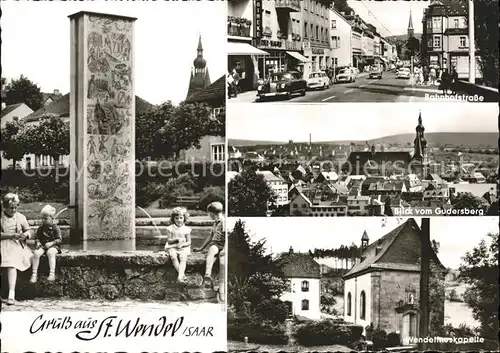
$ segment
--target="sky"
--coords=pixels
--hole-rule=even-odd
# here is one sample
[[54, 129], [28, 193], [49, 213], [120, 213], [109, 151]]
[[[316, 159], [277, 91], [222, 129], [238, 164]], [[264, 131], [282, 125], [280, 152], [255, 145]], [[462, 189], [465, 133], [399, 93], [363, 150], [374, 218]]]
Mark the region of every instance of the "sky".
[[241, 139], [267, 141], [308, 141], [310, 132], [314, 141], [368, 140], [391, 135], [414, 132], [420, 110], [426, 132], [498, 132], [498, 105], [493, 103], [441, 103], [410, 104], [400, 103], [362, 103], [350, 104], [346, 103], [310, 104], [229, 104], [227, 118], [228, 137], [232, 139]]
[[[306, 252], [315, 248], [331, 249], [354, 243], [360, 247], [362, 233], [366, 230], [371, 243], [398, 226], [404, 219], [392, 218], [366, 218], [352, 218], [348, 217], [328, 218], [311, 218], [303, 217], [289, 218], [243, 218], [249, 234], [254, 242], [265, 238], [267, 248], [270, 253], [278, 253], [288, 251], [291, 245], [296, 252]], [[455, 269], [459, 267], [463, 255], [474, 248], [490, 232], [498, 232], [498, 219], [493, 217], [433, 217], [430, 222], [430, 238], [440, 242], [438, 257], [445, 267]], [[232, 229], [238, 218], [228, 218], [227, 223], [228, 231]], [[415, 218], [417, 224], [421, 225], [421, 219]], [[381, 226], [385, 221], [385, 227]]]
[[431, 1], [375, 1], [357, 0], [353, 1], [351, 0], [346, 2], [365, 22], [370, 23], [376, 27], [378, 32], [384, 37], [396, 35], [403, 35], [407, 34], [409, 20], [410, 8], [412, 13], [413, 25], [415, 33], [422, 33], [422, 22], [423, 10], [428, 7]]
[[2, 77], [6, 77], [9, 83], [12, 78], [17, 78], [22, 74], [39, 85], [43, 92], [51, 93], [58, 88], [62, 94], [69, 93], [70, 81], [70, 22], [67, 16], [80, 11], [89, 11], [136, 17], [135, 30], [135, 94], [155, 105], [170, 100], [177, 104], [186, 98], [192, 64], [197, 54], [198, 37], [201, 33], [205, 57], [212, 82], [226, 73], [226, 3], [221, 1], [207, 1], [107, 2], [100, 0], [80, 2], [44, 1], [40, 2], [2, 1], [2, 15], [0, 24], [2, 29]]

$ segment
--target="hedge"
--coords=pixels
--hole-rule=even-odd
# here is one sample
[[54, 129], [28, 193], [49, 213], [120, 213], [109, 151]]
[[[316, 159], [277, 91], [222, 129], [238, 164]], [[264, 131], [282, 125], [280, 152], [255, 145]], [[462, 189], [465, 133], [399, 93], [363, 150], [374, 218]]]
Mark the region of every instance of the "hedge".
[[288, 343], [288, 337], [285, 330], [285, 326], [282, 324], [274, 324], [269, 322], [263, 321], [258, 322], [250, 321], [246, 318], [241, 318], [237, 319], [228, 320], [227, 329], [227, 335], [228, 339], [238, 341], [243, 341], [247, 336], [249, 343], [270, 344], [282, 345]]
[[304, 346], [315, 346], [339, 344], [342, 345], [350, 345], [362, 338], [363, 327], [359, 325], [347, 324], [341, 324], [337, 323], [332, 320], [327, 319], [320, 321], [310, 321], [298, 327], [295, 334], [298, 343]]

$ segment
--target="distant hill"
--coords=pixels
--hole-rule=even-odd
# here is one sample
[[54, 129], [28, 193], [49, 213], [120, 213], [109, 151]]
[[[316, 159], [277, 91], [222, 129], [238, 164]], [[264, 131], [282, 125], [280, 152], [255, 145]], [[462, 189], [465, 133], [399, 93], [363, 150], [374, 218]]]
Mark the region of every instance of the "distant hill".
[[[468, 132], [431, 132], [425, 134], [425, 138], [430, 145], [449, 145], [458, 146], [462, 145], [470, 147], [487, 146], [493, 148], [498, 147], [498, 133], [488, 132], [480, 132], [476, 133]], [[382, 137], [367, 141], [370, 145], [375, 144], [396, 144], [405, 145], [408, 143], [413, 144], [415, 137], [415, 133], [408, 133]], [[277, 145], [283, 145], [289, 143], [286, 141], [264, 141], [254, 140], [232, 139], [228, 139], [228, 145], [233, 146]], [[360, 144], [365, 144], [366, 140], [345, 140], [343, 141], [314, 141], [313, 144], [328, 144], [347, 145], [351, 143]], [[293, 141], [296, 143], [305, 143], [308, 141]]]
[[239, 147], [246, 146], [267, 145], [280, 145], [288, 143], [287, 141], [267, 141], [251, 140], [237, 139], [233, 139], [229, 138], [228, 141], [228, 145], [231, 146]]
[[[478, 146], [489, 146], [493, 148], [498, 147], [498, 140], [499, 136], [498, 133], [483, 132], [479, 133], [473, 133], [467, 132], [463, 133], [453, 132], [436, 132], [434, 133], [425, 133], [425, 137], [429, 145], [452, 145], [457, 146], [461, 145], [473, 147]], [[401, 134], [383, 137], [375, 139], [369, 141], [370, 144], [404, 144], [409, 143], [413, 144], [415, 137], [415, 133]]]

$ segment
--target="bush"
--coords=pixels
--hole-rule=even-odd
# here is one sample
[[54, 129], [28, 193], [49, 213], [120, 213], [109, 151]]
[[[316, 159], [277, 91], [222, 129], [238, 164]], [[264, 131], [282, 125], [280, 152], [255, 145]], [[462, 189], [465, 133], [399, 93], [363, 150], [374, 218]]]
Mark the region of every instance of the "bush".
[[252, 343], [267, 344], [275, 344], [280, 345], [288, 343], [288, 337], [285, 331], [285, 326], [282, 324], [274, 324], [266, 321], [248, 320], [248, 318], [238, 318], [240, 319], [228, 320], [227, 331], [227, 335], [228, 339], [239, 341], [243, 341], [245, 337], [248, 337], [248, 341]]
[[388, 345], [387, 334], [385, 330], [380, 329], [376, 329], [372, 331], [372, 336], [373, 348], [376, 349], [382, 349], [387, 347]]
[[199, 204], [199, 208], [202, 210], [206, 210], [208, 205], [212, 202], [218, 201], [222, 203], [223, 205], [225, 202], [225, 188], [220, 186], [213, 186], [206, 188], [203, 192], [200, 198]]
[[361, 340], [356, 341], [349, 346], [354, 350], [359, 352], [364, 351], [366, 351], [368, 347], [367, 348], [367, 343], [366, 341], [361, 339]]
[[284, 302], [278, 299], [268, 299], [270, 300], [265, 300], [257, 305], [255, 309], [256, 313], [257, 313], [264, 318], [269, 321], [275, 323], [282, 323], [286, 320], [289, 315], [289, 306]]
[[165, 194], [165, 185], [157, 182], [150, 182], [142, 186], [141, 184], [137, 185], [136, 194], [136, 204], [141, 207], [147, 207], [153, 202], [157, 200]]
[[328, 320], [316, 321], [311, 321], [302, 325], [297, 329], [296, 334], [297, 342], [305, 346], [329, 345], [334, 344], [350, 345], [356, 341], [360, 340], [363, 330], [363, 326], [348, 324], [339, 324], [327, 319]]
[[387, 335], [387, 346], [390, 347], [396, 347], [401, 345], [401, 335], [395, 332], [392, 332]]

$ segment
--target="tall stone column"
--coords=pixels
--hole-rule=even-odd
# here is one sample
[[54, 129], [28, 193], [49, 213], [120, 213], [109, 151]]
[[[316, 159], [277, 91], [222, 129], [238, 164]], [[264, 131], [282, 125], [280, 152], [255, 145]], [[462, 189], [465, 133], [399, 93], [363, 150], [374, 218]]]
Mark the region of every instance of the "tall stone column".
[[134, 83], [134, 18], [89, 12], [79, 12], [69, 16], [71, 25], [71, 74], [70, 97], [70, 208], [73, 212], [71, 216], [71, 242], [79, 242], [86, 240], [103, 240], [135, 238], [135, 102]]

